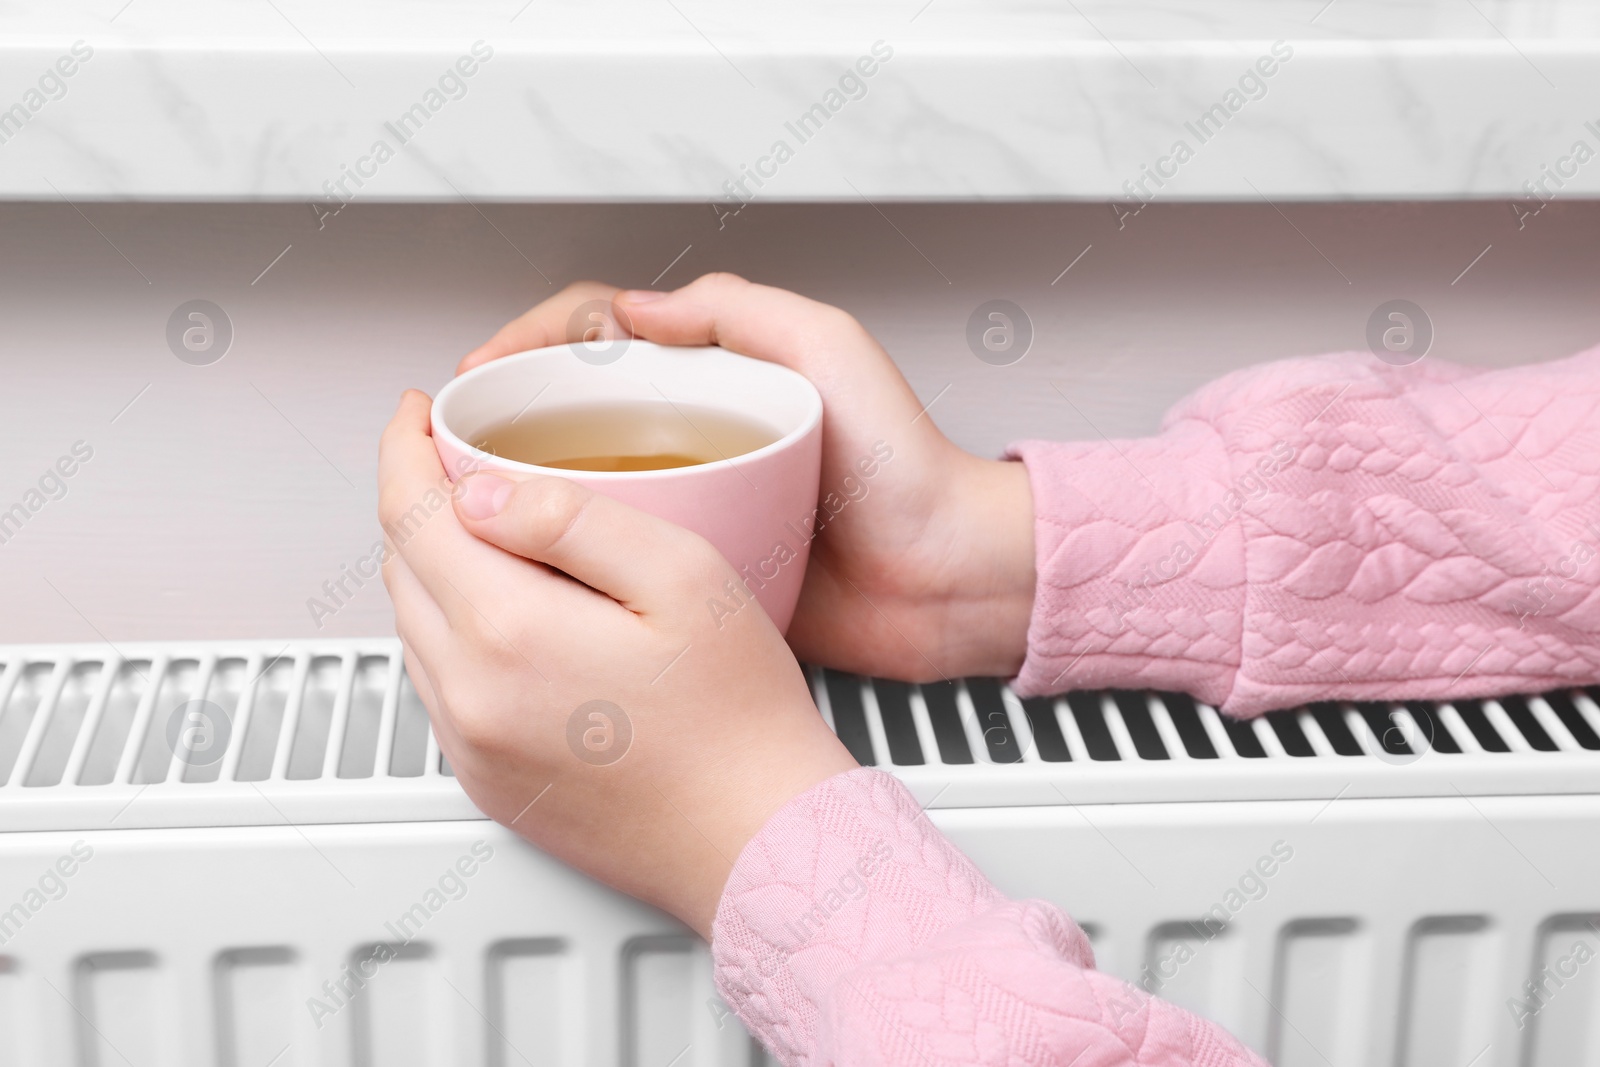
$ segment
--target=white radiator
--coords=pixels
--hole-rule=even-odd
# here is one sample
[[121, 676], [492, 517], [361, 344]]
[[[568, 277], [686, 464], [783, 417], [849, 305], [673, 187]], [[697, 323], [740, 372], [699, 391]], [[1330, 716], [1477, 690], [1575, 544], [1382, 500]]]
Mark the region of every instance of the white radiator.
[[[201, 1065], [614, 1064], [679, 1067], [760, 1063], [762, 1055], [713, 993], [707, 951], [674, 922], [562, 868], [478, 815], [443, 765], [393, 640], [0, 648], [0, 1064]], [[1600, 708], [1584, 690], [1456, 705], [1326, 706], [1235, 724], [1181, 697], [1119, 692], [1025, 702], [988, 680], [918, 687], [817, 672], [817, 703], [855, 755], [899, 774], [946, 832], [1008, 893], [1057, 901], [1090, 932], [1101, 967], [1218, 1020], [1281, 1067], [1480, 1067], [1600, 1065]]]

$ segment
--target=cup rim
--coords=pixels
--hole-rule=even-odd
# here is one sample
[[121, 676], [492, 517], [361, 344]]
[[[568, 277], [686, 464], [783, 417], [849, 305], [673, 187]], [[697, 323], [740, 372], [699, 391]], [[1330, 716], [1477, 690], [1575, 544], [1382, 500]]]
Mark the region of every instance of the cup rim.
[[665, 345], [634, 338], [628, 344], [657, 352], [698, 352], [715, 353], [760, 364], [781, 378], [788, 377], [802, 389], [807, 409], [800, 425], [766, 446], [731, 457], [691, 466], [637, 471], [595, 471], [548, 467], [493, 455], [468, 444], [447, 425], [441, 412], [445, 404], [470, 381], [505, 369], [501, 366], [571, 349], [569, 344], [560, 344], [514, 353], [481, 365], [451, 379], [434, 397], [430, 412], [430, 423], [435, 441], [441, 440], [474, 460], [481, 460], [495, 467], [478, 466], [453, 475], [447, 469], [446, 474], [454, 480], [485, 469], [506, 469], [574, 479], [608, 481], [662, 480], [692, 476], [698, 470], [752, 462], [783, 451], [816, 430], [823, 415], [822, 398], [814, 384], [796, 371], [777, 363], [752, 357], [718, 346], [694, 345], [683, 346]]

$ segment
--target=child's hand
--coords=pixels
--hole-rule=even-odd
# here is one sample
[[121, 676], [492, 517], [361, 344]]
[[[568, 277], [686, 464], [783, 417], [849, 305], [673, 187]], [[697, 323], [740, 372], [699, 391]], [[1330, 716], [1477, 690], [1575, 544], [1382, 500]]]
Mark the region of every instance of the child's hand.
[[410, 675], [429, 710], [441, 747], [464, 788], [483, 811], [571, 865], [676, 915], [707, 936], [728, 871], [745, 843], [785, 801], [855, 764], [818, 715], [796, 662], [768, 618], [760, 611], [738, 612], [716, 629], [703, 606], [734, 572], [704, 539], [557, 477], [470, 475], [452, 494], [430, 436], [428, 397], [408, 391], [383, 437], [380, 456], [380, 515], [392, 550], [384, 568]]
[[[667, 344], [712, 344], [788, 366], [811, 379], [825, 402], [822, 493], [860, 497], [845, 504], [814, 544], [799, 606], [787, 636], [797, 655], [809, 661], [854, 671], [919, 681], [970, 674], [1014, 675], [1023, 661], [1034, 590], [1031, 488], [1022, 464], [979, 460], [945, 439], [882, 347], [845, 311], [722, 273], [706, 276], [673, 293], [621, 292], [597, 283], [576, 284], [506, 326], [489, 342], [463, 359], [460, 371], [516, 351], [580, 339], [582, 325], [571, 322], [575, 310], [589, 302], [615, 300], [619, 321], [640, 337]], [[869, 480], [857, 466], [881, 440], [894, 454]]]

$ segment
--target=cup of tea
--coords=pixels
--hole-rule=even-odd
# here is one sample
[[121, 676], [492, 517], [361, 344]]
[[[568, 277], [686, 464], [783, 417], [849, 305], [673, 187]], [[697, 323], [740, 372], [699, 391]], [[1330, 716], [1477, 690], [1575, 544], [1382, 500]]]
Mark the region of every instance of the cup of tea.
[[814, 385], [793, 370], [714, 347], [673, 347], [632, 339], [616, 344], [622, 353], [600, 363], [582, 342], [529, 351], [488, 362], [452, 380], [438, 394], [432, 408], [432, 435], [451, 480], [482, 469], [561, 476], [702, 535], [717, 548], [740, 576], [734, 588], [713, 591], [712, 615], [738, 611], [753, 598], [781, 630], [786, 630], [798, 599], [815, 524], [820, 474], [822, 401]]

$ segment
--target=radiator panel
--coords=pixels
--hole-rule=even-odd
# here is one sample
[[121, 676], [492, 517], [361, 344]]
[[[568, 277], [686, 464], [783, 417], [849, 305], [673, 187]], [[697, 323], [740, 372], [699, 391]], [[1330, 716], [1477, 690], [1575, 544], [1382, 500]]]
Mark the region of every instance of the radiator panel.
[[[0, 836], [0, 862], [8, 886], [27, 885], [78, 844], [93, 851], [52, 899], [0, 945], [11, 965], [0, 977], [6, 1038], [22, 1048], [57, 1050], [19, 1063], [251, 1063], [317, 1063], [534, 1063], [748, 1064], [753, 1049], [715, 996], [706, 949], [671, 920], [573, 874], [490, 822], [21, 833]], [[1593, 928], [1600, 859], [1569, 844], [1600, 831], [1600, 799], [1494, 797], [1478, 803], [1493, 825], [1460, 801], [1342, 801], [1311, 823], [1314, 804], [1267, 802], [1191, 805], [1178, 816], [1166, 805], [940, 810], [933, 819], [1010, 894], [1054, 900], [1092, 928], [1100, 967], [1220, 1020], [1279, 1063], [1454, 1063], [1461, 1048], [1481, 1066], [1584, 1062], [1595, 1041], [1597, 967], [1585, 963], [1518, 1029], [1507, 1005], [1545, 967], [1558, 968], [1576, 944], [1600, 945]], [[1292, 842], [1293, 855], [1218, 928], [1205, 919], [1277, 841]], [[459, 895], [425, 916], [416, 907], [476, 842], [493, 850]], [[1203, 830], [1208, 850], [1200, 857], [1179, 845]], [[1457, 843], [1449, 853], [1425, 845], [1438, 839]], [[1520, 862], [1500, 833], [1531, 858]]]
[[[0, 650], [0, 734], [10, 755], [0, 796], [0, 843], [0, 1064], [635, 1064], [680, 1067], [763, 1063], [763, 1056], [714, 993], [707, 950], [675, 922], [555, 864], [470, 808], [432, 743], [391, 641], [265, 647], [242, 644]], [[1600, 840], [1600, 755], [1581, 734], [1598, 710], [1586, 691], [1471, 706], [1471, 724], [1452, 707], [1309, 709], [1241, 725], [1162, 694], [1076, 694], [1069, 700], [1024, 703], [993, 682], [911, 687], [816, 675], [821, 713], [851, 717], [860, 753], [906, 780], [939, 824], [1007, 894], [1056, 901], [1086, 928], [1102, 968], [1218, 1020], [1279, 1064], [1517, 1067], [1600, 1063], [1600, 854], [1581, 843]], [[156, 728], [197, 699], [225, 709], [227, 736], [210, 761], [184, 761]], [[1385, 737], [1370, 721], [1434, 735], [1425, 751]], [[1533, 719], [1553, 747], [1538, 749], [1516, 723]]]

